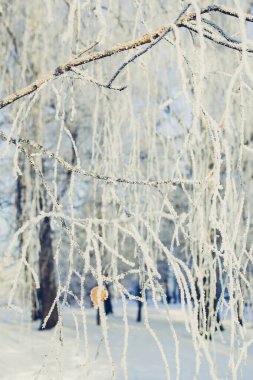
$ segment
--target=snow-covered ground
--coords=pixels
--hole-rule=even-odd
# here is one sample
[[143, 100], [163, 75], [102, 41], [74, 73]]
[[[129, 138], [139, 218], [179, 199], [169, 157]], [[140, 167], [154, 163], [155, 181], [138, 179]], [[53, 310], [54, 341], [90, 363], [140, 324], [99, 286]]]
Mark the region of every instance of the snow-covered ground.
[[[61, 380], [76, 380], [80, 379], [97, 380], [111, 380], [111, 369], [101, 332], [101, 327], [96, 326], [95, 311], [90, 309], [87, 312], [88, 338], [88, 348], [89, 356], [88, 365], [85, 365], [84, 356], [85, 351], [82, 326], [82, 316], [78, 309], [73, 308], [66, 310], [63, 314], [63, 329], [61, 339], [57, 330], [45, 331], [38, 331], [38, 323], [30, 323], [15, 312], [0, 308], [0, 380]], [[161, 355], [154, 339], [143, 323], [136, 323], [137, 306], [130, 302], [127, 307], [129, 331], [129, 337], [127, 355], [127, 364], [129, 380], [158, 380], [167, 379]], [[190, 335], [186, 330], [184, 323], [183, 313], [179, 306], [172, 306], [170, 312], [179, 343], [180, 374], [179, 379], [186, 380], [194, 379], [196, 356]], [[149, 317], [150, 325], [163, 345], [170, 368], [171, 380], [176, 380], [175, 346], [171, 331], [166, 317], [164, 308], [158, 311], [149, 306]], [[124, 346], [124, 323], [122, 319], [122, 305], [118, 304], [114, 309], [114, 315], [108, 318], [110, 346], [113, 360], [115, 364], [116, 379], [125, 379], [122, 364], [122, 357]], [[229, 369], [229, 324], [225, 322], [226, 331], [221, 336], [217, 333], [214, 340], [206, 343], [208, 347], [208, 351], [214, 359], [219, 379], [232, 379]], [[243, 380], [251, 380], [253, 376], [253, 347], [250, 345], [246, 362], [239, 374]], [[209, 367], [203, 354], [198, 378], [202, 380], [211, 379]], [[246, 340], [250, 341], [253, 337], [253, 325], [249, 322], [247, 328]]]

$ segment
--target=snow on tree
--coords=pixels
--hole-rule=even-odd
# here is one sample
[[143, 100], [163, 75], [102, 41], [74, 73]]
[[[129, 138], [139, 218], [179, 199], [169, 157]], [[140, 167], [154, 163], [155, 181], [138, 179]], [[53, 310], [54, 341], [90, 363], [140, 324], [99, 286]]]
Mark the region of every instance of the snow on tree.
[[[42, 328], [57, 327], [55, 336], [64, 337], [64, 311], [73, 301], [79, 306], [83, 320], [84, 370], [87, 375], [91, 365], [85, 298], [93, 287], [98, 286], [98, 305], [104, 344], [111, 369], [111, 378], [117, 378], [118, 365], [114, 362], [110, 342], [110, 333], [102, 296], [105, 287], [121, 298], [124, 326], [124, 345], [122, 349], [122, 369], [126, 380], [128, 376], [127, 354], [129, 330], [127, 312], [129, 299], [142, 302], [144, 323], [160, 353], [164, 368], [164, 378], [172, 378], [168, 359], [164, 345], [149, 322], [148, 291], [158, 314], [162, 301], [167, 311], [167, 321], [172, 337], [170, 342], [175, 348], [176, 379], [180, 378], [183, 365], [179, 357], [180, 347], [170, 316], [165, 284], [159, 265], [163, 264], [173, 274], [179, 287], [182, 308], [186, 310], [185, 327], [190, 332], [196, 355], [196, 379], [199, 373], [202, 356], [208, 361], [211, 379], [218, 379], [215, 356], [208, 346], [215, 333], [223, 329], [223, 320], [228, 319], [230, 335], [229, 378], [237, 379], [250, 345], [244, 320], [246, 304], [252, 303], [252, 176], [252, 32], [252, 6], [250, 1], [222, 1], [217, 5], [210, 1], [125, 1], [34, 1], [28, 4], [22, 1], [8, 2], [3, 0], [0, 8], [1, 30], [1, 84], [0, 117], [1, 159], [6, 164], [1, 173], [1, 205], [10, 200], [9, 221], [16, 226], [15, 231], [6, 233], [1, 256], [4, 268], [0, 273], [7, 290], [9, 307], [21, 312], [38, 307], [36, 288], [42, 291]], [[139, 291], [134, 295], [129, 289], [134, 280]], [[15, 196], [6, 195], [5, 186], [10, 187]]]

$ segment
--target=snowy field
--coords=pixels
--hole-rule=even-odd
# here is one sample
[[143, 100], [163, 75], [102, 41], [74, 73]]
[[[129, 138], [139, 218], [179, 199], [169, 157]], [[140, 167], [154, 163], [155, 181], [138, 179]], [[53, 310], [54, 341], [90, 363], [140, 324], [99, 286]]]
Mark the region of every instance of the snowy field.
[[[2, 309], [0, 313], [0, 334], [1, 338], [0, 353], [0, 366], [1, 380], [17, 380], [54, 379], [79, 380], [77, 379], [102, 380], [111, 379], [111, 370], [101, 333], [101, 328], [95, 324], [95, 311], [89, 309], [87, 313], [88, 333], [88, 350], [89, 354], [88, 365], [84, 364], [84, 352], [82, 324], [82, 319], [80, 311], [74, 308], [65, 311], [63, 317], [63, 331], [61, 341], [57, 330], [38, 332], [38, 323], [30, 323], [13, 312]], [[166, 379], [164, 365], [158, 348], [154, 340], [143, 323], [135, 323], [137, 308], [135, 304], [128, 304], [127, 308], [129, 331], [129, 338], [127, 354], [127, 363], [129, 380], [155, 380]], [[183, 313], [178, 306], [171, 306], [170, 309], [172, 321], [179, 341], [180, 379], [185, 380], [194, 379], [196, 355], [192, 343], [190, 334], [186, 330], [183, 318]], [[149, 306], [149, 319], [150, 325], [164, 347], [170, 367], [171, 379], [176, 379], [175, 346], [170, 328], [163, 307], [158, 311]], [[108, 318], [110, 344], [113, 360], [115, 364], [116, 379], [123, 379], [122, 357], [124, 345], [124, 325], [121, 305], [116, 305], [113, 316]], [[214, 340], [206, 343], [208, 347], [208, 351], [214, 359], [218, 379], [232, 379], [228, 369], [229, 351], [229, 330], [228, 323], [224, 323], [226, 331], [221, 334], [216, 333]], [[253, 379], [253, 347], [250, 345], [246, 362], [238, 378], [249, 380]], [[198, 378], [202, 380], [212, 379], [206, 360], [202, 354], [200, 371]], [[250, 341], [253, 337], [253, 327], [250, 322], [247, 327], [246, 341]]]

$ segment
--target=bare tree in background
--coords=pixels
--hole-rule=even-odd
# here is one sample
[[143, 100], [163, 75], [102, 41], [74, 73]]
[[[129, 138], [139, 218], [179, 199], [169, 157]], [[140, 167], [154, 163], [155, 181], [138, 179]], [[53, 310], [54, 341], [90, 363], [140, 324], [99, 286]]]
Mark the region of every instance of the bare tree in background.
[[[179, 363], [179, 350], [157, 264], [161, 260], [165, 260], [176, 280], [196, 356], [196, 378], [198, 378], [202, 356], [208, 362], [211, 378], [218, 378], [216, 357], [210, 352], [207, 340], [220, 326], [221, 312], [229, 316], [230, 336], [229, 376], [236, 380], [248, 345], [242, 319], [245, 302], [252, 303], [252, 196], [252, 109], [253, 55], [251, 1], [224, 1], [219, 6], [207, 1], [135, 1], [95, 1], [35, 1], [28, 5], [22, 1], [8, 2], [4, 0], [0, 8], [1, 47], [0, 134], [3, 156], [8, 160], [10, 171], [3, 174], [9, 182], [25, 172], [20, 158], [21, 154], [35, 179], [27, 185], [33, 208], [26, 202], [27, 219], [20, 222], [2, 252], [19, 264], [8, 300], [9, 307], [24, 309], [19, 296], [19, 285], [26, 290], [28, 285], [22, 276], [24, 267], [42, 293], [42, 328], [62, 327], [62, 315], [71, 296], [79, 307], [83, 318], [85, 363], [90, 363], [84, 291], [89, 277], [101, 288], [107, 283], [121, 299], [124, 324], [124, 347], [121, 361], [125, 379], [128, 378], [127, 356], [128, 340], [127, 300], [138, 301], [145, 326], [160, 354], [166, 378], [171, 379], [170, 366], [166, 349], [149, 322], [148, 291], [152, 303], [159, 310], [158, 294], [164, 304], [172, 338], [170, 344], [175, 346], [175, 363]], [[99, 309], [102, 336], [112, 378], [117, 378], [105, 311], [102, 303]], [[137, 276], [142, 285], [141, 294], [134, 295], [129, 292], [129, 282]], [[20, 183], [17, 182], [17, 219], [20, 219]], [[78, 278], [80, 290], [78, 295], [71, 286], [73, 275]], [[23, 241], [21, 251], [16, 255], [18, 240]], [[176, 365], [176, 379], [180, 378], [180, 366]], [[220, 287], [218, 300], [216, 291], [219, 282]]]
[[[52, 233], [50, 223], [50, 218], [46, 217], [41, 223], [40, 234], [40, 240], [41, 248], [39, 256], [39, 267], [41, 296], [42, 310], [42, 324], [43, 328], [49, 329], [53, 327], [57, 324], [58, 320], [58, 314], [57, 305], [53, 306], [55, 300], [57, 295], [57, 291], [55, 279], [55, 274], [53, 253], [52, 238]], [[45, 321], [46, 318], [46, 321], [45, 325], [43, 325]], [[50, 317], [47, 319], [48, 315]]]

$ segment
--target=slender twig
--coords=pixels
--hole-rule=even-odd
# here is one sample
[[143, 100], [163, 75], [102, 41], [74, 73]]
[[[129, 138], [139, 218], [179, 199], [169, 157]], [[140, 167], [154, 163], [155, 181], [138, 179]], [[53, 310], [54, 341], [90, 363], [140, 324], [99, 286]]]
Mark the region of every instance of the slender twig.
[[97, 41], [93, 43], [84, 49], [80, 51], [80, 52], [76, 54], [76, 58], [81, 56], [85, 53], [91, 50], [99, 44], [99, 42]]
[[1, 18], [1, 21], [6, 29], [7, 32], [12, 41], [14, 47], [15, 53], [16, 55], [18, 51], [16, 38], [15, 37], [13, 33], [7, 23], [6, 23], [4, 18]]
[[221, 27], [220, 27], [215, 23], [212, 21], [208, 20], [204, 18], [202, 18], [202, 21], [207, 24], [209, 25], [219, 33], [224, 38], [228, 41], [232, 43], [240, 44], [241, 42], [235, 39], [234, 39], [226, 34]]
[[[239, 18], [239, 12], [234, 9], [225, 7], [226, 6], [218, 5], [211, 5], [200, 9], [200, 14], [205, 14], [214, 12], [218, 12], [231, 17]], [[252, 22], [253, 22], [253, 15], [248, 14], [244, 14], [245, 20], [245, 21]], [[188, 15], [187, 16], [187, 21], [190, 21], [196, 19], [196, 12], [195, 14], [194, 12]]]
[[[133, 62], [138, 58], [144, 54], [163, 39], [164, 39], [169, 32], [173, 30], [171, 24], [168, 28], [161, 27], [161, 33], [159, 37], [152, 41], [151, 42], [147, 47], [130, 58], [119, 67], [108, 83], [108, 86], [110, 89], [112, 84], [121, 72], [128, 64]], [[188, 4], [179, 15], [174, 22], [175, 26], [176, 25], [185, 13], [186, 13], [190, 6], [190, 4]]]
[[[243, 50], [241, 43], [235, 42], [237, 43], [227, 41], [229, 40], [220, 39], [219, 37], [215, 37], [211, 32], [207, 33], [203, 30], [203, 36], [208, 39], [215, 43], [237, 51], [242, 52]], [[196, 33], [197, 34], [199, 34], [199, 30], [193, 25], [189, 23], [182, 23], [181, 26]], [[251, 48], [246, 48], [245, 50], [249, 53], [253, 53], [253, 49]]]
[[111, 85], [99, 82], [94, 79], [83, 73], [79, 70], [75, 68], [72, 68], [71, 71], [77, 75], [77, 76], [82, 78], [83, 79], [88, 81], [100, 87], [102, 87], [117, 91], [121, 91], [125, 89], [128, 86], [117, 87], [111, 86]]

